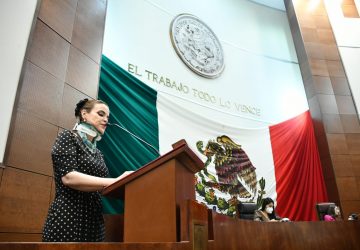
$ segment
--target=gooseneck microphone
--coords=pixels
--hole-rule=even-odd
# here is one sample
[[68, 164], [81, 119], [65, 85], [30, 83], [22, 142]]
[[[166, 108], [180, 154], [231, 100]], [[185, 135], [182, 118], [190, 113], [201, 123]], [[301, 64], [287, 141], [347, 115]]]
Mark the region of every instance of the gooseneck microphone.
[[159, 151], [152, 145], [144, 140], [138, 136], [132, 133], [122, 126], [118, 124], [114, 123], [107, 123], [107, 125], [114, 126], [118, 127], [125, 131], [140, 141], [144, 143], [153, 149], [153, 150], [157, 152], [159, 156], [161, 155]]

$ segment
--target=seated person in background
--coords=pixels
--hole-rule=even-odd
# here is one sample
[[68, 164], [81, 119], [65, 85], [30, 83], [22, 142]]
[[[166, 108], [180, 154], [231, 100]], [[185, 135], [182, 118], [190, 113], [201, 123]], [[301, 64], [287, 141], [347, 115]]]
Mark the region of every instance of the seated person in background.
[[263, 199], [262, 204], [262, 206], [260, 210], [255, 211], [254, 219], [255, 221], [272, 222], [277, 222], [281, 221], [281, 218], [276, 215], [275, 212], [274, 206], [274, 202], [270, 197]]
[[359, 216], [357, 215], [359, 214], [353, 213], [349, 215], [348, 220], [357, 221]]
[[330, 205], [328, 209], [327, 213], [324, 217], [324, 221], [336, 221], [341, 220], [340, 214], [340, 210], [338, 206], [334, 205]]

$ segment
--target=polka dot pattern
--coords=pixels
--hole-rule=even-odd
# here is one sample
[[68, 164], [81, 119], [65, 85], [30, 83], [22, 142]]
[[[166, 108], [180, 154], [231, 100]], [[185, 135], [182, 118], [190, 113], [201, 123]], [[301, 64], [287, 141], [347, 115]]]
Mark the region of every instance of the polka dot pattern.
[[102, 214], [102, 205], [100, 192], [84, 192], [72, 189], [62, 184], [61, 177], [72, 171], [77, 171], [86, 174], [99, 177], [108, 177], [108, 170], [103, 159], [103, 155], [97, 148], [94, 154], [85, 146], [80, 138], [72, 131], [65, 130], [59, 134], [52, 149], [52, 157], [56, 191], [55, 198], [50, 207], [43, 231], [43, 242], [96, 242], [104, 240], [105, 234], [104, 220]]

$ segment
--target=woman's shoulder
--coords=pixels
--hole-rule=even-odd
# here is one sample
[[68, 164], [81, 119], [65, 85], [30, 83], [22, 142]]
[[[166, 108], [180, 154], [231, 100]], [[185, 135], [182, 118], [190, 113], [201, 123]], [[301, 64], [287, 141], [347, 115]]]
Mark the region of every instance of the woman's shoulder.
[[69, 130], [64, 130], [59, 133], [53, 146], [52, 152], [53, 154], [68, 153], [75, 153], [76, 138], [75, 133]]
[[254, 220], [257, 221], [262, 221], [264, 220], [264, 216], [261, 210], [255, 210], [254, 213]]

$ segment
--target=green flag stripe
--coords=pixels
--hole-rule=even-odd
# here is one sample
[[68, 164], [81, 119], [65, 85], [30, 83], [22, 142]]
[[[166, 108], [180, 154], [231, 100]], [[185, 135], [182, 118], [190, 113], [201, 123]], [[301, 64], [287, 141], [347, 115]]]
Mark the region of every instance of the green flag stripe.
[[[158, 118], [156, 108], [157, 92], [130, 74], [103, 55], [102, 58], [98, 98], [104, 101], [109, 105], [110, 111], [110, 123], [116, 123], [124, 127], [132, 133], [138, 136], [159, 150]], [[135, 138], [118, 127], [113, 126], [107, 128], [105, 135], [99, 144], [99, 148], [104, 155], [105, 160], [111, 176], [115, 177], [127, 170], [135, 170], [149, 162], [155, 159], [158, 155], [152, 148]], [[103, 198], [104, 212], [113, 214], [123, 212], [123, 205], [121, 201], [112, 199]]]

